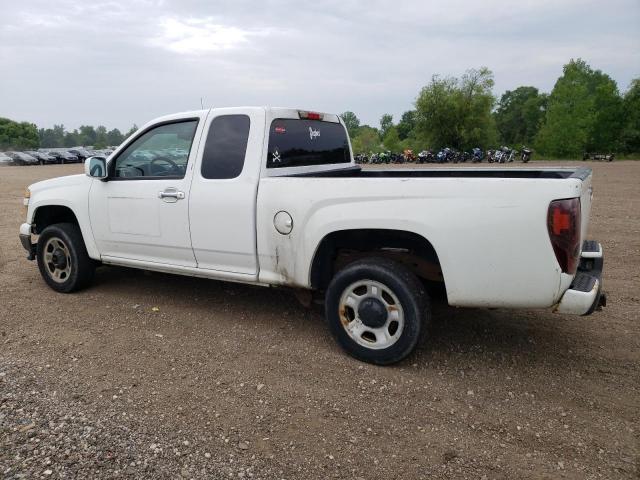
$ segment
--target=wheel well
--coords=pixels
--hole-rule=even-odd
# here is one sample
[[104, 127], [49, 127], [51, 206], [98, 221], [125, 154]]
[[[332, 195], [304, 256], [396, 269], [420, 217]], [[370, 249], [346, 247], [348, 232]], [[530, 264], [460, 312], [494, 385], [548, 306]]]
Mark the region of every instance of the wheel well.
[[325, 290], [334, 274], [349, 263], [364, 257], [378, 256], [395, 260], [411, 269], [419, 277], [430, 282], [444, 282], [439, 260], [433, 245], [425, 238], [415, 233], [407, 231], [379, 229], [358, 229], [334, 232], [324, 237], [317, 249], [312, 264], [310, 281], [313, 288], [321, 290]]
[[34, 218], [34, 230], [36, 234], [40, 234], [47, 226], [58, 223], [73, 223], [77, 225], [79, 224], [75, 215], [71, 209], [65, 206], [54, 205], [40, 207], [36, 210]]

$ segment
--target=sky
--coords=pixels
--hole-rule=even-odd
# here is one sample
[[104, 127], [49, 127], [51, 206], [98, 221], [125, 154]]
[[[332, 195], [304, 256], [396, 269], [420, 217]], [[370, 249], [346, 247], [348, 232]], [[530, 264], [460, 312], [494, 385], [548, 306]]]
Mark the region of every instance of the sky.
[[528, 84], [549, 92], [569, 59], [579, 57], [611, 76], [624, 92], [632, 78], [640, 77], [640, 0], [413, 0], [407, 1], [297, 0], [236, 1], [185, 0], [0, 0], [0, 116], [48, 127], [58, 123], [72, 129], [84, 124], [127, 130], [133, 124], [141, 125], [159, 115], [214, 106], [274, 105], [337, 113], [353, 110], [363, 122], [377, 126], [382, 113], [392, 113], [396, 122], [403, 111], [410, 110], [420, 90], [434, 75], [459, 76], [467, 69], [487, 66], [495, 75], [495, 95]]

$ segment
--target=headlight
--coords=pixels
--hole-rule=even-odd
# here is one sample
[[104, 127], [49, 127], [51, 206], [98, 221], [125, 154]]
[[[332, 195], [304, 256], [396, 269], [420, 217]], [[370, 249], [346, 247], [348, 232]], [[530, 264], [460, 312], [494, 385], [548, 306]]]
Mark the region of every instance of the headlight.
[[26, 207], [28, 207], [31, 195], [29, 188], [26, 188], [23, 195], [23, 205]]

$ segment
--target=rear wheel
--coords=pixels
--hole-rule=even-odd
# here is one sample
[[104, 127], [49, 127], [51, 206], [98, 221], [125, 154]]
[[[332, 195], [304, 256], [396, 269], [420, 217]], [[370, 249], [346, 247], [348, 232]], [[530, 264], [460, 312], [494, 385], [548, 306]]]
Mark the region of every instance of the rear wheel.
[[60, 223], [46, 227], [39, 236], [37, 247], [37, 257], [40, 273], [47, 284], [53, 289], [59, 292], [68, 293], [79, 290], [89, 285], [92, 281], [95, 269], [95, 264], [88, 254], [79, 227], [71, 223]]
[[430, 317], [429, 300], [422, 284], [412, 272], [399, 263], [387, 259], [374, 258], [357, 261], [347, 266], [335, 275], [328, 288], [325, 299], [326, 315], [330, 330], [342, 348], [357, 359], [376, 364], [385, 365], [397, 362], [408, 356], [416, 346]]

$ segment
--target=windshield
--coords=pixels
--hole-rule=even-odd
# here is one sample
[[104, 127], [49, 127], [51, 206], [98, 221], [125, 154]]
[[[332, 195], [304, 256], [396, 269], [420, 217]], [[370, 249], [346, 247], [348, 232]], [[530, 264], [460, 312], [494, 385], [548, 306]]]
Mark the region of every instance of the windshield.
[[275, 119], [270, 126], [267, 168], [276, 168], [306, 166], [329, 164], [350, 163], [351, 159], [347, 135], [343, 126], [339, 123], [328, 122], [317, 120]]

